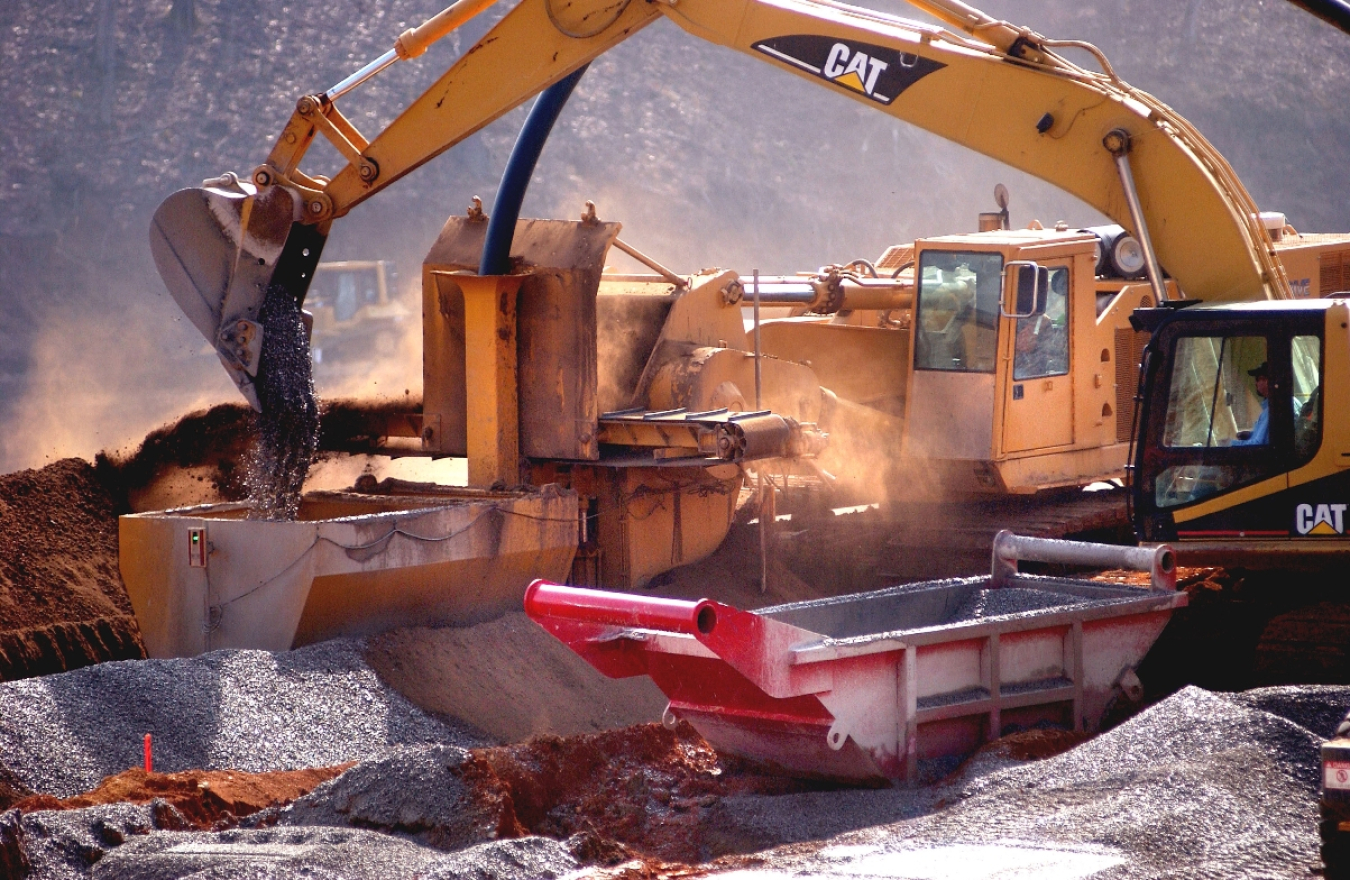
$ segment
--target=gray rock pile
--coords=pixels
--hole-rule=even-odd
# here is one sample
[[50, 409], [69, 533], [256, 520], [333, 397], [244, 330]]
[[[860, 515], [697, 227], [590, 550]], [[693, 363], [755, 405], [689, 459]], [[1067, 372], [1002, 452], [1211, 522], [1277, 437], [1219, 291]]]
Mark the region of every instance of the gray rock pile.
[[[547, 879], [580, 871], [580, 843], [531, 837], [504, 841], [501, 814], [465, 782], [466, 747], [486, 744], [457, 722], [428, 716], [383, 685], [361, 658], [360, 643], [339, 641], [284, 654], [228, 651], [193, 659], [115, 663], [50, 677], [0, 685], [0, 759], [10, 777], [35, 791], [67, 796], [91, 788], [103, 777], [139, 763], [142, 732], [154, 732], [160, 768], [276, 770], [357, 762], [355, 766], [288, 806], [254, 814], [242, 827], [210, 833], [191, 830], [166, 802], [0, 815], [0, 864], [33, 880], [181, 880], [283, 880], [388, 877]], [[993, 877], [995, 869], [1107, 878], [1306, 877], [1317, 862], [1318, 745], [1350, 704], [1350, 687], [1298, 687], [1222, 695], [1189, 688], [1071, 751], [1036, 762], [1017, 761], [995, 743], [945, 782], [917, 790], [824, 791], [774, 796], [725, 794], [708, 813], [720, 831], [764, 848], [755, 876], [943, 877], [936, 866], [962, 865], [960, 877]]]
[[94, 788], [103, 778], [143, 764], [143, 736], [151, 733], [156, 772], [225, 768], [257, 772], [319, 767], [364, 760], [395, 746], [431, 743], [470, 747], [488, 744], [466, 726], [429, 716], [384, 684], [361, 657], [360, 642], [337, 640], [291, 652], [221, 651], [190, 659], [111, 662], [59, 675], [0, 684], [0, 758], [15, 779], [34, 791], [65, 798]]
[[[954, 778], [926, 792], [927, 805], [902, 792], [878, 792], [841, 801], [842, 810], [823, 812], [820, 794], [790, 796], [773, 800], [726, 799], [722, 821], [755, 825], [764, 839], [807, 840], [858, 828], [808, 855], [786, 855], [776, 864], [783, 873], [806, 872], [813, 876], [994, 877], [994, 871], [1021, 865], [1032, 875], [1109, 878], [1306, 878], [1318, 864], [1317, 805], [1320, 766], [1318, 748], [1350, 704], [1350, 687], [1276, 687], [1237, 694], [1217, 694], [1189, 687], [1112, 730], [1064, 754], [1031, 763], [1010, 762], [995, 746], [975, 758]], [[943, 862], [990, 862], [986, 872], [935, 875], [926, 872]]]

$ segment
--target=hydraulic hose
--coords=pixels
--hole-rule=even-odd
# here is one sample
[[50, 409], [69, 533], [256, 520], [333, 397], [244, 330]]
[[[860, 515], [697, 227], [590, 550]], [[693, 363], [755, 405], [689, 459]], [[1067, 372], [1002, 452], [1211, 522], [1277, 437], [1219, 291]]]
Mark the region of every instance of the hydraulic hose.
[[541, 92], [530, 112], [515, 142], [494, 201], [480, 263], [479, 274], [483, 276], [507, 274], [510, 270], [510, 250], [516, 225], [530, 179], [552, 128], [576, 85], [589, 65], [585, 65]]

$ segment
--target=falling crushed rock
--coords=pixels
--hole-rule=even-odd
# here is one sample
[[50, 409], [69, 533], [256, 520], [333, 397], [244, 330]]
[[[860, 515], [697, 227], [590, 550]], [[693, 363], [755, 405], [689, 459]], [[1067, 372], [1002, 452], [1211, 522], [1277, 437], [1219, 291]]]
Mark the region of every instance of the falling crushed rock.
[[312, 375], [312, 363], [307, 335], [299, 304], [284, 287], [275, 285], [269, 288], [260, 317], [264, 330], [260, 363], [256, 384], [260, 408], [257, 425], [257, 445], [248, 476], [252, 517], [273, 520], [293, 520], [298, 516], [302, 487], [318, 444], [319, 416]]

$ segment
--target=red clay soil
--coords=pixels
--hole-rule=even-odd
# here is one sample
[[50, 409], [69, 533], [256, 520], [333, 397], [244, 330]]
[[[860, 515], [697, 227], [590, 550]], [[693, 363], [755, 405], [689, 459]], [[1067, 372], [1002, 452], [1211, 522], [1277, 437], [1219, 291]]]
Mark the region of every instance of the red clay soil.
[[[722, 866], [752, 866], [761, 841], [739, 841], [716, 823], [715, 808], [721, 798], [743, 794], [776, 795], [818, 789], [821, 785], [763, 773], [735, 759], [720, 756], [685, 723], [672, 731], [656, 723], [573, 737], [539, 737], [518, 745], [473, 750], [459, 773], [477, 801], [498, 817], [496, 836], [504, 838], [533, 834], [568, 840], [578, 860], [607, 868], [598, 875], [623, 880], [653, 880], [701, 875], [714, 859]], [[148, 803], [161, 798], [177, 810], [157, 816], [157, 823], [182, 830], [223, 830], [264, 809], [290, 803], [353, 765], [268, 773], [196, 770], [162, 775], [135, 769], [107, 778], [92, 792], [65, 799], [31, 794], [17, 784], [7, 800], [0, 791], [0, 812], [72, 809], [117, 802]], [[1082, 733], [1037, 730], [1015, 734], [983, 747], [1022, 761], [1040, 759], [1068, 750], [1087, 739]]]
[[1022, 761], [1041, 760], [1070, 750], [1092, 738], [1089, 733], [1054, 729], [1034, 729], [1009, 734], [982, 747], [980, 753], [993, 752], [1003, 754], [1015, 760]]
[[353, 765], [345, 765], [268, 773], [251, 773], [231, 770], [215, 771], [194, 770], [167, 774], [146, 772], [142, 769], [132, 769], [107, 778], [93, 791], [65, 799], [39, 794], [22, 799], [11, 805], [20, 811], [65, 810], [122, 802], [139, 804], [161, 799], [173, 806], [187, 823], [183, 830], [217, 830], [235, 826], [239, 819], [269, 807], [286, 804], [308, 793], [321, 784], [339, 775]]
[[[1232, 582], [1231, 576], [1221, 568], [1207, 567], [1179, 567], [1177, 569], [1177, 589], [1188, 592], [1211, 591], [1221, 591], [1226, 583]], [[1095, 575], [1092, 580], [1116, 585], [1140, 587], [1150, 587], [1150, 574], [1146, 571], [1112, 570]]]
[[516, 817], [524, 832], [563, 839], [580, 834], [596, 842], [596, 852], [583, 854], [596, 862], [613, 864], [623, 854], [670, 863], [696, 863], [743, 850], [708, 821], [709, 812], [722, 797], [739, 794], [782, 794], [820, 787], [798, 780], [762, 774], [734, 759], [721, 757], [685, 723], [673, 731], [657, 723], [573, 737], [538, 737], [522, 744], [473, 751], [473, 757], [491, 769], [476, 780], [493, 793], [501, 786], [509, 793]]

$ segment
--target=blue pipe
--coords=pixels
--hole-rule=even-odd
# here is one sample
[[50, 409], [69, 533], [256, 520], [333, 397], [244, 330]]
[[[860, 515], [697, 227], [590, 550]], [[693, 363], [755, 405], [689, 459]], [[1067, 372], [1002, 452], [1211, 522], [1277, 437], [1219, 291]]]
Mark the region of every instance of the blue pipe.
[[515, 142], [494, 201], [479, 267], [479, 275], [502, 275], [510, 272], [510, 249], [525, 194], [536, 165], [552, 128], [576, 85], [589, 65], [585, 65], [542, 92], [532, 108]]

